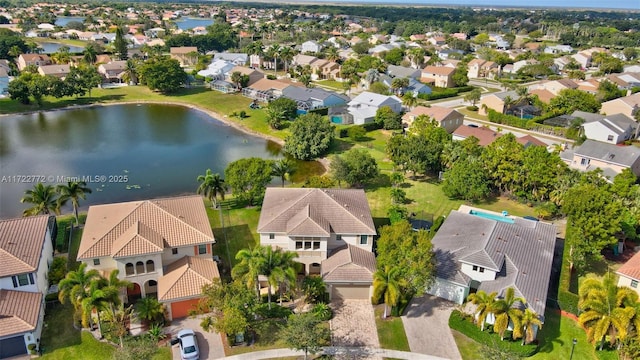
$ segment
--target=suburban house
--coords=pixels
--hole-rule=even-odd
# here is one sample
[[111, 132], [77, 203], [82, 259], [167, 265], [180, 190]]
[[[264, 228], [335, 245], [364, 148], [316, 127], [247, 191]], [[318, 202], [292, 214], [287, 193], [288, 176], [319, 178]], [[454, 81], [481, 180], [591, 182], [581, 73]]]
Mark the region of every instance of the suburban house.
[[479, 140], [478, 145], [482, 146], [486, 146], [490, 144], [503, 135], [487, 127], [482, 127], [465, 125], [463, 124], [456, 128], [452, 134], [452, 139], [457, 141], [461, 141], [465, 139], [473, 136]]
[[615, 74], [611, 74], [605, 78], [615, 84], [622, 89], [630, 90], [636, 87], [640, 86], [640, 72], [624, 72], [626, 73]]
[[[407, 78], [408, 82], [408, 86], [396, 90], [396, 94], [400, 96], [407, 94], [411, 94], [416, 97], [420, 94], [432, 94], [432, 89], [428, 86], [412, 78]], [[382, 73], [379, 77], [379, 81], [389, 88], [392, 88], [394, 78], [390, 76]]]
[[53, 247], [52, 236], [56, 231], [55, 216], [41, 215], [29, 217], [4, 220], [0, 220], [0, 359], [10, 358], [19, 355], [26, 355], [30, 344], [39, 344], [43, 326], [45, 307], [44, 299], [49, 285], [47, 276], [53, 257]]
[[310, 88], [295, 86], [289, 86], [283, 89], [282, 94], [283, 97], [296, 101], [299, 111], [306, 112], [311, 110], [336, 106], [345, 105], [349, 100], [349, 97], [319, 88]]
[[196, 64], [198, 60], [198, 52], [197, 47], [170, 47], [170, 57], [179, 61], [181, 66], [185, 67], [188, 66], [192, 66]]
[[410, 67], [406, 67], [393, 65], [388, 65], [386, 73], [392, 78], [406, 78], [415, 80], [421, 78], [421, 69], [415, 69]]
[[214, 53], [212, 61], [222, 60], [233, 63], [235, 65], [239, 66], [243, 66], [247, 64], [249, 58], [247, 53], [231, 53], [224, 52], [220, 53]]
[[4, 68], [0, 68], [0, 95], [8, 93], [8, 89], [9, 77], [7, 72]]
[[608, 101], [603, 103], [600, 111], [604, 114], [616, 114], [620, 113], [633, 118], [640, 109], [640, 91], [638, 93]]
[[42, 65], [38, 67], [38, 73], [43, 76], [51, 76], [63, 79], [70, 73], [70, 65], [66, 64], [57, 64], [53, 65]]
[[119, 61], [114, 61], [104, 64], [100, 64], [98, 67], [98, 71], [104, 78], [106, 82], [115, 82], [117, 83], [122, 82], [122, 77], [124, 76], [127, 65], [127, 60], [121, 60]]
[[214, 277], [219, 277], [217, 265], [213, 260], [212, 245], [215, 241], [201, 196], [186, 196], [179, 197], [90, 206], [78, 253], [78, 260], [86, 264], [88, 270], [95, 269], [107, 277], [113, 270], [118, 270], [120, 279], [129, 281], [134, 285], [121, 294], [124, 302], [133, 304], [139, 298], [150, 296], [157, 297], [159, 301], [165, 305], [170, 319], [186, 317], [189, 310], [200, 300], [202, 285], [211, 283]]
[[233, 73], [238, 72], [242, 75], [248, 76], [249, 80], [246, 86], [249, 86], [262, 79], [266, 76], [264, 74], [262, 71], [244, 66], [239, 66], [237, 65], [225, 74], [225, 79], [231, 83], [231, 76]]
[[569, 89], [574, 89], [578, 88], [578, 84], [572, 80], [567, 78], [556, 80], [552, 80], [544, 81], [538, 84], [537, 89], [543, 89], [547, 90], [553, 94], [557, 96], [562, 90]]
[[467, 75], [469, 79], [478, 78], [495, 78], [499, 71], [499, 67], [497, 63], [490, 61], [479, 59], [472, 59], [468, 64], [468, 71]]
[[317, 57], [308, 55], [298, 54], [292, 59], [291, 66], [299, 66], [304, 67], [308, 66], [311, 70], [311, 77], [313, 80], [324, 79], [335, 79], [340, 77], [341, 66], [335, 62], [317, 58]]
[[459, 126], [463, 124], [464, 119], [464, 115], [454, 109], [433, 105], [430, 107], [418, 106], [403, 115], [402, 119], [404, 127], [410, 127], [413, 122], [418, 116], [425, 115], [439, 123], [441, 127], [445, 128], [449, 133], [453, 133]]
[[[633, 138], [636, 124], [634, 120], [623, 114], [604, 115], [594, 114], [597, 119], [588, 119], [588, 117], [584, 117], [587, 121], [581, 125], [583, 126], [585, 138], [612, 144], [618, 144]], [[578, 118], [582, 112], [576, 111], [571, 115]]]
[[498, 297], [503, 297], [508, 288], [514, 288], [516, 296], [526, 298], [526, 306], [536, 312], [543, 323], [556, 239], [556, 227], [551, 224], [498, 213], [477, 209], [463, 205], [457, 210], [452, 210], [432, 240], [433, 248], [436, 259], [436, 278], [434, 283], [426, 292], [462, 305], [472, 289], [488, 293], [497, 292]]
[[277, 80], [272, 80], [265, 78], [263, 78], [248, 86], [242, 89], [243, 96], [256, 100], [266, 102], [279, 98], [283, 95], [283, 90], [292, 85], [289, 83]]
[[455, 71], [455, 68], [440, 66], [427, 66], [422, 70], [421, 79], [423, 82], [432, 83], [435, 85], [433, 86], [444, 88], [455, 87], [453, 80], [453, 75]]
[[503, 113], [507, 110], [505, 107], [505, 103], [512, 103], [516, 100], [520, 98], [518, 94], [514, 91], [507, 91], [501, 92], [493, 93], [483, 96], [480, 102], [479, 107], [479, 115], [487, 115], [488, 109], [492, 109], [499, 113]]
[[52, 64], [52, 61], [48, 55], [44, 54], [20, 54], [17, 60], [17, 65], [19, 70], [22, 71], [29, 65], [33, 65], [37, 67], [45, 65], [49, 65]]
[[623, 286], [628, 287], [636, 291], [640, 295], [639, 283], [640, 281], [640, 252], [638, 252], [617, 270], [616, 273], [619, 277], [618, 278], [618, 286], [622, 287]]
[[628, 167], [636, 176], [640, 176], [640, 148], [633, 146], [619, 146], [598, 141], [587, 139], [583, 144], [574, 149], [566, 149], [560, 153], [562, 160], [572, 168], [582, 171], [590, 171], [598, 168], [603, 170], [603, 175], [611, 181], [614, 177]]
[[592, 58], [592, 54], [590, 52], [586, 51], [582, 51], [572, 55], [571, 56], [580, 66], [582, 70], [584, 70], [590, 67], [591, 67]]
[[323, 50], [323, 46], [315, 41], [311, 40], [310, 40], [301, 44], [300, 52], [303, 53], [319, 53]]
[[218, 80], [223, 80], [226, 76], [226, 74], [230, 72], [236, 66], [231, 62], [224, 60], [215, 60], [208, 65], [206, 69], [200, 70], [197, 74], [201, 76], [208, 77]]
[[349, 102], [347, 110], [353, 117], [353, 123], [357, 125], [373, 122], [375, 116], [378, 109], [384, 106], [389, 106], [395, 113], [402, 113], [402, 102], [398, 97], [382, 95], [370, 92], [364, 91]]
[[322, 275], [332, 299], [371, 299], [373, 275], [375, 271], [375, 257], [372, 251], [373, 241], [376, 232], [365, 193], [360, 189], [276, 188], [267, 188], [257, 229], [261, 245], [276, 247], [295, 252], [299, 255], [295, 260], [304, 265], [304, 273]]

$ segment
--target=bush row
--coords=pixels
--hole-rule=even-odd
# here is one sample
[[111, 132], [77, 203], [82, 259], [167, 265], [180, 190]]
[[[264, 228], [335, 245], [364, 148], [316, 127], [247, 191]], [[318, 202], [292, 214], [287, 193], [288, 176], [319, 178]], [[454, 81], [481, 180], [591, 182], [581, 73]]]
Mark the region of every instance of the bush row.
[[490, 332], [485, 327], [485, 331], [481, 331], [473, 322], [473, 318], [455, 309], [451, 314], [449, 320], [449, 327], [459, 332], [481, 344], [488, 346], [494, 347], [503, 352], [510, 354], [519, 358], [525, 358], [534, 355], [538, 350], [537, 345], [533, 344], [522, 345], [522, 340], [515, 340], [505, 337], [505, 340], [501, 340], [499, 334]]
[[462, 86], [464, 87], [452, 88], [434, 89], [431, 94], [418, 94], [418, 98], [425, 100], [434, 100], [452, 97], [456, 97], [459, 93], [466, 92], [473, 90], [473, 86]]
[[[571, 292], [571, 281], [573, 275], [571, 269], [569, 250], [565, 248], [563, 254], [562, 263], [559, 281], [558, 298], [558, 305], [562, 311], [576, 315], [579, 315], [578, 302], [578, 294]], [[565, 245], [574, 236], [573, 228], [570, 223], [567, 223], [565, 239]]]

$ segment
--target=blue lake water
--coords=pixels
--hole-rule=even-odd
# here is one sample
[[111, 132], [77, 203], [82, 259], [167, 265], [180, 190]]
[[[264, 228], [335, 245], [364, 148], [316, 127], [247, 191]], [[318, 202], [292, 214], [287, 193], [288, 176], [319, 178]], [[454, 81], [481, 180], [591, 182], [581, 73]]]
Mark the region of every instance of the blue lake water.
[[214, 23], [213, 19], [209, 18], [190, 18], [181, 18], [174, 21], [178, 27], [183, 30], [187, 30], [196, 27], [201, 26], [205, 27]]
[[58, 17], [55, 22], [54, 25], [63, 27], [67, 25], [69, 22], [76, 21], [82, 23], [84, 22], [85, 18], [83, 17]]
[[47, 42], [43, 42], [45, 43], [40, 43], [39, 46], [43, 49], [43, 53], [46, 54], [51, 54], [57, 52], [62, 46], [66, 46], [69, 47], [69, 52], [72, 53], [81, 53], [84, 51], [84, 47], [65, 45], [66, 44]]
[[[87, 185], [94, 190], [81, 205], [85, 210], [87, 205], [195, 193], [198, 186], [197, 176], [209, 168], [222, 175], [228, 163], [242, 158], [255, 156], [274, 159], [281, 156], [279, 145], [262, 138], [248, 135], [199, 111], [179, 106], [155, 105], [116, 105], [0, 117], [0, 218], [17, 217], [28, 206], [19, 202], [25, 191], [38, 182], [54, 184], [68, 176], [92, 177]], [[274, 184], [280, 185], [280, 180], [274, 180]]]

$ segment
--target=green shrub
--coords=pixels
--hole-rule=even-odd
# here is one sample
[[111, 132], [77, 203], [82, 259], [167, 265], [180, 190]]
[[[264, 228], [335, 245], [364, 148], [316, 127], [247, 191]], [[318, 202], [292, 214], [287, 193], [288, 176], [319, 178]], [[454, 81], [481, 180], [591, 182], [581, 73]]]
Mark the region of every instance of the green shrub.
[[264, 303], [257, 306], [255, 310], [256, 315], [264, 319], [285, 319], [289, 317], [292, 313], [291, 309], [286, 308], [274, 303], [271, 304], [271, 309], [269, 309], [269, 304]]
[[239, 118], [242, 119], [246, 118], [247, 116], [246, 112], [245, 110], [241, 110], [238, 114]]
[[326, 286], [322, 278], [318, 276], [306, 276], [303, 281], [303, 291], [306, 297], [308, 302], [313, 303], [324, 303], [328, 302], [328, 294], [326, 291]]
[[54, 293], [52, 293], [45, 295], [45, 301], [47, 302], [56, 301], [60, 300], [58, 298], [58, 292]]
[[58, 284], [60, 280], [61, 280], [66, 276], [67, 272], [67, 259], [63, 257], [54, 257], [48, 273], [49, 284]]
[[578, 306], [579, 296], [576, 294], [569, 292], [568, 290], [560, 289], [558, 292], [558, 305], [562, 311], [576, 315], [579, 315], [579, 310]]
[[530, 357], [537, 352], [537, 345], [533, 344], [523, 345], [521, 340], [513, 340], [506, 338], [502, 341], [499, 334], [490, 332], [489, 330], [482, 331], [473, 323], [471, 318], [457, 310], [453, 310], [449, 319], [449, 327], [463, 334], [481, 344], [497, 348], [501, 351], [508, 354], [522, 358]]
[[376, 122], [370, 122], [372, 123], [367, 123], [357, 126], [361, 126], [366, 132], [382, 129], [382, 124], [374, 123]]
[[315, 305], [311, 311], [314, 315], [315, 317], [321, 321], [327, 321], [331, 319], [333, 315], [333, 312], [329, 305], [322, 303]]
[[470, 111], [478, 111], [479, 107], [478, 109], [478, 106], [474, 105], [470, 106], [467, 106], [466, 109]]
[[347, 133], [349, 138], [354, 141], [359, 141], [364, 138], [367, 132], [366, 131], [362, 126], [353, 126], [349, 128], [348, 127]]
[[405, 207], [397, 205], [392, 205], [389, 209], [387, 213], [388, 216], [391, 224], [394, 224], [401, 221], [406, 221], [408, 218], [408, 211]]
[[336, 137], [339, 138], [344, 138], [348, 136], [348, 129], [346, 128], [337, 128], [335, 129]]
[[272, 80], [277, 80], [277, 77], [275, 75], [269, 74], [265, 77], [267, 77], [267, 79]]
[[443, 223], [445, 219], [445, 216], [441, 215], [442, 216], [437, 217], [434, 222], [431, 228], [431, 231], [435, 232], [433, 233], [437, 232]]

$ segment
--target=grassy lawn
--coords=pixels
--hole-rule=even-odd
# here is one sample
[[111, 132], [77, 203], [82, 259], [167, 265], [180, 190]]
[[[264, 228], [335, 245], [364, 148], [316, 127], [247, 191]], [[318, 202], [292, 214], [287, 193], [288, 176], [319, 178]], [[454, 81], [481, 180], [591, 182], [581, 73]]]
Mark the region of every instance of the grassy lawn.
[[76, 270], [80, 264], [76, 260], [78, 253], [80, 243], [82, 236], [83, 228], [74, 228], [71, 241], [68, 257], [69, 264], [68, 265], [69, 270]]
[[375, 319], [381, 348], [403, 351], [410, 351], [409, 345], [401, 318], [397, 317], [389, 317], [384, 320], [381, 317], [384, 310], [383, 305], [377, 307], [375, 310]]
[[277, 320], [270, 319], [264, 320], [254, 325], [254, 329], [256, 333], [256, 340], [254, 344], [250, 346], [236, 346], [230, 347], [224, 340], [225, 355], [228, 356], [251, 352], [258, 351], [281, 348], [287, 348], [287, 346], [278, 336], [280, 329], [280, 325]]
[[343, 82], [340, 82], [332, 80], [322, 80], [320, 81], [314, 82], [324, 87], [328, 87], [333, 89], [340, 93], [344, 92]]
[[463, 360], [474, 360], [478, 358], [478, 354], [482, 353], [482, 346], [473, 340], [464, 335], [457, 331], [451, 330], [453, 336], [459, 351]]
[[158, 349], [157, 353], [153, 356], [152, 360], [172, 360], [173, 358], [172, 350], [169, 346], [165, 346]]

